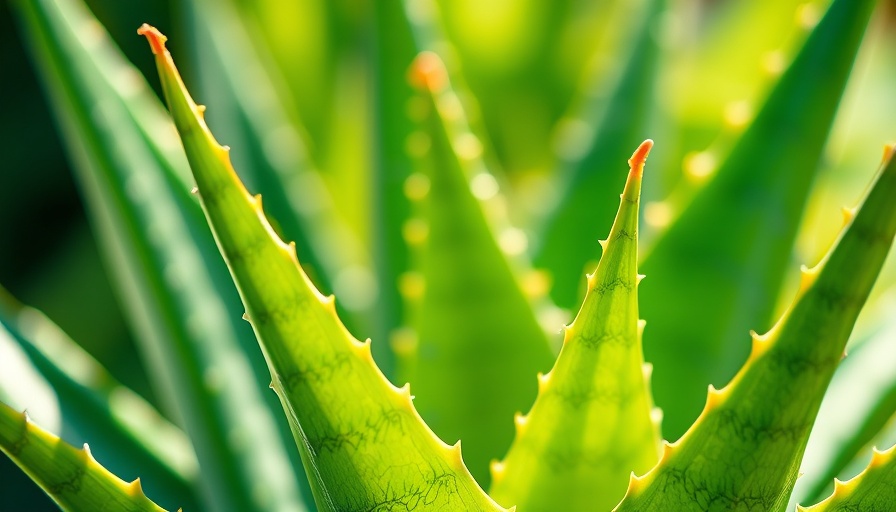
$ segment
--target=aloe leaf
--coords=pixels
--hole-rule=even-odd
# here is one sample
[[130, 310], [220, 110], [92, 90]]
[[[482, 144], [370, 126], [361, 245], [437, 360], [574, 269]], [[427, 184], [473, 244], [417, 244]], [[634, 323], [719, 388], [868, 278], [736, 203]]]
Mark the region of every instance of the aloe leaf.
[[[151, 494], [161, 501], [192, 508], [199, 507], [192, 487], [197, 474], [197, 462], [191, 446], [183, 432], [163, 418], [153, 407], [135, 393], [119, 383], [89, 355], [40, 312], [19, 304], [0, 287], [0, 351], [11, 366], [0, 377], [0, 400], [26, 409], [44, 424], [52, 420], [53, 429], [69, 440], [89, 440], [94, 443], [94, 450], [112, 471], [121, 474], [141, 474]], [[48, 396], [44, 397], [37, 389], [46, 389]]]
[[534, 260], [536, 265], [550, 270], [552, 281], [551, 297], [560, 306], [569, 308], [579, 299], [582, 271], [594, 258], [596, 246], [591, 236], [583, 235], [582, 225], [590, 226], [612, 216], [616, 193], [624, 183], [621, 175], [612, 172], [615, 163], [625, 159], [625, 150], [645, 138], [652, 96], [658, 49], [655, 32], [664, 2], [655, 0], [640, 3], [628, 42], [629, 54], [621, 66], [614, 86], [606, 94], [594, 94], [594, 89], [604, 85], [588, 83], [588, 90], [581, 94], [574, 111], [561, 121], [566, 141], [560, 143], [558, 176], [562, 183], [555, 209], [546, 218]]
[[232, 282], [227, 289], [213, 277], [218, 260], [204, 261], [202, 246], [214, 247], [209, 231], [193, 221], [198, 206], [185, 189], [173, 185], [175, 171], [166, 167], [166, 161], [156, 157], [158, 146], [147, 143], [147, 134], [133, 122], [130, 111], [95, 69], [107, 63], [90, 57], [94, 54], [108, 56], [114, 47], [82, 4], [63, 0], [18, 3], [25, 26], [76, 163], [77, 174], [92, 217], [122, 288], [121, 292], [162, 397], [192, 440], [201, 468], [199, 481], [205, 506], [215, 510], [294, 510], [302, 508], [297, 488], [272, 411], [264, 407], [260, 384], [241, 344], [237, 315], [228, 314], [227, 305], [215, 297], [233, 294]]
[[817, 502], [830, 492], [830, 484], [873, 441], [896, 413], [896, 377], [891, 370], [894, 350], [893, 344], [895, 324], [891, 322], [868, 339], [849, 350], [849, 354], [840, 365], [823, 400], [816, 423], [809, 440], [801, 469], [802, 476], [797, 482], [790, 504], [809, 504]]
[[489, 461], [505, 453], [513, 437], [512, 415], [530, 406], [537, 393], [536, 373], [549, 370], [553, 357], [547, 337], [537, 320], [535, 311], [515, 277], [507, 250], [518, 255], [524, 252], [523, 235], [509, 226], [494, 235], [490, 218], [498, 200], [498, 184], [479, 156], [479, 141], [470, 131], [441, 61], [434, 53], [426, 52], [416, 58], [411, 75], [424, 91], [425, 118], [420, 132], [414, 136], [421, 142], [420, 173], [411, 177], [409, 187], [419, 200], [423, 215], [409, 222], [407, 232], [416, 247], [422, 294], [405, 286], [419, 304], [416, 319], [410, 321], [419, 334], [410, 381], [419, 396], [416, 403], [422, 416], [444, 440], [463, 439], [470, 469], [480, 482], [487, 481]]
[[631, 167], [616, 218], [607, 240], [602, 242], [604, 253], [594, 273], [588, 277], [588, 291], [578, 316], [566, 330], [563, 347], [552, 372], [540, 377], [538, 398], [528, 415], [516, 417], [517, 435], [506, 458], [492, 466], [493, 484], [490, 493], [499, 503], [518, 506], [521, 510], [609, 510], [623, 497], [631, 471], [641, 474], [652, 468], [659, 458], [660, 438], [658, 420], [653, 413], [648, 381], [649, 367], [644, 365], [641, 349], [641, 322], [638, 317], [637, 286], [641, 277], [637, 273], [638, 214], [643, 166], [653, 142], [648, 140], [641, 145], [629, 161]]
[[871, 461], [867, 467], [860, 475], [846, 482], [835, 481], [835, 489], [831, 496], [815, 506], [807, 507], [798, 507], [798, 512], [847, 512], [851, 511], [874, 512], [884, 512], [890, 510], [896, 501], [896, 445], [885, 451], [874, 449]]
[[813, 269], [803, 268], [801, 286], [794, 303], [773, 328], [764, 335], [753, 334], [753, 349], [747, 362], [729, 384], [719, 391], [710, 386], [705, 407], [699, 418], [678, 442], [666, 445], [659, 464], [643, 477], [633, 477], [626, 497], [615, 510], [784, 510], [797, 477], [799, 464], [824, 394], [843, 355], [848, 337], [878, 275], [896, 234], [896, 212], [891, 199], [896, 191], [896, 161], [889, 150], [881, 169], [857, 213], [848, 215], [846, 227], [830, 252]]
[[767, 326], [786, 270], [779, 262], [788, 261], [806, 199], [843, 89], [875, 1], [871, 0], [835, 0], [771, 93], [762, 108], [710, 182], [705, 185], [644, 258], [642, 270], [653, 278], [641, 292], [642, 313], [652, 326], [645, 339], [645, 357], [655, 365], [655, 400], [666, 411], [664, 430], [674, 440], [698, 414], [704, 386], [729, 379], [746, 356], [746, 345], [736, 342], [750, 327]]
[[124, 482], [100, 465], [93, 457], [87, 446], [79, 450], [64, 442], [54, 435], [42, 429], [29, 420], [26, 414], [17, 412], [0, 401], [0, 449], [18, 465], [65, 511], [103, 510], [164, 511], [143, 493], [139, 478], [130, 483]]
[[477, 485], [462, 463], [459, 444], [451, 447], [439, 441], [418, 417], [407, 387], [398, 390], [387, 381], [373, 363], [369, 343], [357, 342], [336, 317], [333, 297], [324, 297], [315, 289], [297, 262], [294, 245], [281, 242], [262, 213], [259, 199], [248, 194], [231, 167], [227, 149], [219, 145], [208, 130], [200, 110], [189, 95], [164, 44], [165, 38], [154, 28], [144, 25], [139, 32], [147, 36], [157, 61], [163, 89], [186, 150], [206, 212], [220, 248], [231, 269], [273, 377], [272, 387], [279, 394], [310, 479], [318, 507], [323, 510], [369, 510], [389, 505], [471, 510], [501, 510]]

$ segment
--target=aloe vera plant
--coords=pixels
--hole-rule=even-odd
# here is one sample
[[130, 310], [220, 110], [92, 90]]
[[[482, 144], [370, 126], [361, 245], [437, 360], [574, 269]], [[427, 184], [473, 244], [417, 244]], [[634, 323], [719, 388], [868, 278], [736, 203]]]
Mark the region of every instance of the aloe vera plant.
[[[675, 1], [601, 2], [584, 11], [562, 2], [517, 7], [494, 34], [477, 21], [484, 3], [380, 2], [354, 17], [340, 4], [189, 0], [183, 7], [188, 36], [171, 42], [151, 25], [139, 27], [153, 54], [163, 101], [153, 94], [79, 0], [18, 0], [14, 8], [75, 165], [80, 187], [158, 398], [147, 402], [115, 378], [46, 317], [0, 290], [0, 448], [63, 510], [678, 510], [888, 510], [896, 500], [896, 460], [893, 456], [896, 373], [885, 364], [893, 350], [885, 291], [893, 279], [884, 263], [896, 233], [896, 160], [889, 145], [873, 177], [870, 158], [843, 159], [851, 174], [871, 182], [856, 207], [844, 209], [842, 226], [830, 248], [812, 253], [791, 290], [792, 252], [814, 219], [800, 217], [830, 177], [818, 169], [862, 40], [887, 41], [884, 30], [865, 35], [876, 1], [733, 3], [720, 10], [692, 53], [658, 24], [685, 11]], [[725, 62], [791, 38], [791, 50], [767, 47], [765, 75], [742, 74], [732, 86], [711, 47], [725, 42], [722, 33], [748, 42], [728, 49]], [[716, 109], [727, 88], [755, 95], [755, 115], [729, 105], [729, 129], [711, 142], [701, 108]], [[675, 82], [696, 65], [713, 94]], [[374, 34], [370, 60], [341, 35]], [[748, 35], [755, 20], [794, 16], [760, 36]], [[197, 73], [183, 79], [173, 60], [193, 50]], [[591, 41], [570, 20], [584, 18], [602, 37]], [[653, 93], [670, 86], [677, 99], [662, 109]], [[889, 117], [873, 127], [893, 130]]]

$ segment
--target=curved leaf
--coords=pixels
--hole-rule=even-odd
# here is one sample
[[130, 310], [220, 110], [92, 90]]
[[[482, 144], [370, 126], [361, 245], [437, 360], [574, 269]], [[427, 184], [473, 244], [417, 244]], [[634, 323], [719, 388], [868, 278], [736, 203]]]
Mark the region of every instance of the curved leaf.
[[129, 484], [119, 479], [99, 464], [92, 456], [86, 444], [83, 449], [77, 449], [37, 426], [23, 413], [18, 413], [0, 401], [0, 449], [22, 468], [64, 511], [78, 512], [92, 510], [107, 510], [111, 508], [136, 512], [147, 511], [157, 512], [164, 510], [147, 498], [143, 492], [139, 478]]
[[162, 503], [176, 503], [193, 510], [199, 507], [194, 487], [198, 471], [198, 465], [190, 442], [183, 432], [163, 418], [155, 409], [138, 395], [118, 382], [88, 354], [40, 312], [19, 304], [0, 286], [0, 357], [7, 366], [4, 372], [0, 372], [0, 400], [18, 408], [27, 409], [30, 414], [68, 440], [91, 441], [95, 451], [113, 472], [128, 475], [141, 475], [149, 491]]
[[261, 387], [247, 353], [261, 359], [243, 346], [249, 329], [228, 309], [227, 298], [234, 298], [233, 282], [217, 279], [225, 270], [218, 259], [206, 261], [205, 254], [215, 247], [198, 205], [176, 177], [179, 171], [168, 166], [173, 160], [161, 158], [163, 143], [134, 120], [135, 109], [107, 82], [108, 76], [132, 76], [135, 71], [124, 63], [111, 41], [83, 4], [70, 0], [38, 0], [17, 3], [68, 144], [94, 227], [98, 231], [152, 376], [168, 411], [190, 436], [201, 467], [199, 480], [205, 505], [215, 510], [294, 510], [302, 507], [296, 482], [283, 448], [286, 444], [276, 431], [273, 410], [265, 407]]
[[654, 364], [656, 401], [665, 411], [664, 429], [671, 439], [678, 437], [698, 414], [706, 384], [718, 384], [731, 377], [747, 356], [748, 346], [737, 341], [751, 328], [767, 328], [786, 269], [781, 263], [789, 259], [806, 199], [840, 98], [875, 2], [871, 0], [835, 0], [771, 93], [762, 108], [709, 183], [702, 188], [672, 225], [663, 233], [643, 261], [642, 270], [652, 279], [641, 291], [642, 315], [652, 323], [644, 341], [645, 358]]
[[853, 511], [870, 512], [885, 512], [891, 510], [896, 500], [896, 447], [892, 447], [882, 452], [874, 449], [871, 461], [867, 467], [860, 475], [846, 482], [835, 481], [835, 490], [831, 496], [815, 506], [804, 508], [798, 506], [798, 512], [849, 512]]
[[373, 363], [369, 342], [360, 343], [346, 330], [336, 315], [333, 297], [322, 297], [301, 269], [295, 255], [295, 245], [282, 243], [262, 213], [259, 197], [250, 197], [231, 167], [227, 149], [219, 146], [208, 130], [200, 111], [189, 95], [164, 44], [165, 38], [155, 29], [144, 24], [139, 33], [146, 35], [156, 59], [166, 99], [187, 151], [202, 200], [220, 248], [231, 269], [273, 377], [272, 387], [279, 395], [310, 478], [317, 505], [322, 510], [368, 510], [390, 506], [477, 510], [501, 510], [477, 485], [462, 463], [459, 444], [451, 447], [439, 441], [422, 422], [413, 407], [408, 387], [397, 389], [388, 382]]

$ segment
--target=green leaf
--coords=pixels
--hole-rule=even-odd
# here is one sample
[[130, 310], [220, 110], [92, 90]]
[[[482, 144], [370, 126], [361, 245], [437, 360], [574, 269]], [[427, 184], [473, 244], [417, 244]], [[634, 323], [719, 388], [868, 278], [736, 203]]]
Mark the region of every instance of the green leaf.
[[88, 354], [40, 312], [19, 304], [0, 286], [0, 351], [3, 361], [9, 364], [9, 370], [0, 375], [0, 400], [18, 408], [27, 409], [31, 415], [69, 441], [92, 441], [94, 450], [113, 472], [128, 475], [141, 475], [150, 493], [163, 503], [176, 504], [194, 509], [199, 507], [193, 488], [198, 471], [197, 462], [189, 441], [182, 431], [167, 421], [149, 404], [138, 395], [118, 382]]
[[652, 323], [644, 341], [646, 359], [655, 365], [656, 401], [666, 411], [664, 429], [671, 440], [679, 436], [698, 413], [705, 385], [727, 380], [746, 358], [747, 346], [737, 341], [751, 327], [768, 326], [785, 272], [784, 262], [789, 258], [801, 216], [836, 109], [875, 1], [871, 0], [836, 0], [773, 90], [764, 105], [710, 182], [703, 187], [676, 221], [664, 232], [643, 261], [642, 270], [652, 279], [641, 291], [642, 314]]
[[624, 495], [631, 471], [641, 474], [650, 469], [659, 459], [660, 441], [658, 418], [654, 419], [648, 381], [649, 367], [644, 365], [641, 349], [641, 325], [638, 317], [637, 286], [641, 277], [637, 273], [638, 216], [643, 165], [653, 141], [645, 141], [629, 161], [631, 166], [617, 215], [608, 239], [601, 244], [605, 249], [597, 269], [588, 278], [588, 291], [578, 316], [566, 330], [564, 344], [557, 362], [549, 374], [540, 377], [538, 397], [528, 416], [516, 416], [517, 435], [506, 459], [493, 465], [493, 485], [490, 493], [499, 503], [518, 506], [522, 510], [610, 510]]
[[896, 234], [896, 211], [892, 199], [896, 191], [896, 162], [890, 150], [873, 185], [855, 216], [850, 213], [847, 226], [831, 250], [817, 266], [811, 269], [803, 268], [800, 290], [792, 306], [769, 332], [763, 335], [753, 334], [753, 349], [747, 363], [727, 386], [720, 390], [710, 388], [705, 408], [696, 422], [678, 442], [666, 445], [660, 463], [643, 477], [633, 477], [627, 494], [616, 511], [685, 510], [784, 510], [798, 475], [799, 464], [824, 394], [836, 368], [842, 358], [848, 337], [878, 275]]
[[[73, 158], [94, 226], [102, 241], [154, 380], [166, 405], [191, 438], [201, 466], [200, 479], [204, 504], [213, 510], [294, 510], [302, 507], [296, 482], [285, 453], [286, 440], [277, 433], [273, 411], [265, 407], [259, 379], [242, 344], [248, 329], [219, 297], [234, 297], [233, 283], [217, 277], [224, 270], [217, 259], [207, 260], [205, 256], [215, 247], [198, 205], [181, 183], [169, 160], [160, 157], [165, 139], [158, 139], [133, 117], [136, 110], [107, 81], [108, 77], [134, 76], [134, 70], [123, 63], [113, 44], [83, 5], [69, 0], [17, 2], [17, 4]], [[144, 97], [153, 97], [140, 80]], [[169, 124], [155, 129], [171, 130]]]
[[29, 420], [26, 414], [17, 412], [0, 401], [0, 449], [27, 473], [63, 510], [75, 512], [94, 510], [164, 511], [143, 494], [139, 478], [128, 484], [108, 471], [95, 460], [86, 445], [80, 450], [69, 445], [50, 433], [42, 429]]
[[882, 452], [874, 449], [871, 461], [867, 468], [858, 476], [846, 482], [835, 481], [835, 489], [833, 494], [822, 502], [814, 506], [804, 508], [798, 506], [798, 512], [849, 512], [853, 511], [872, 512], [884, 512], [890, 510], [896, 501], [896, 447], [892, 447]]
[[145, 24], [140, 32], [147, 36], [156, 58], [166, 99], [187, 151], [203, 203], [220, 248], [231, 269], [272, 374], [272, 386], [279, 395], [310, 478], [317, 505], [322, 510], [367, 510], [389, 506], [476, 510], [501, 510], [476, 484], [461, 460], [459, 443], [452, 448], [439, 441], [422, 422], [413, 407], [408, 387], [397, 389], [388, 382], [373, 363], [369, 342], [360, 343], [345, 329], [335, 313], [334, 298], [321, 296], [301, 269], [295, 255], [295, 247], [279, 240], [262, 212], [259, 198], [250, 196], [231, 167], [227, 150], [217, 144], [188, 93], [164, 44], [164, 36]]
[[[798, 481], [790, 504], [808, 504], [817, 502], [829, 493], [832, 480], [839, 475], [873, 442], [896, 413], [896, 375], [891, 371], [892, 347], [896, 325], [891, 320], [886, 326], [873, 334], [869, 340], [861, 342], [856, 348], [851, 348], [835, 374], [821, 407], [815, 427], [809, 440], [801, 469], [802, 475]], [[851, 341], [851, 347], [857, 344]]]
[[551, 297], [560, 307], [569, 308], [579, 300], [583, 269], [595, 258], [597, 246], [595, 239], [583, 226], [592, 226], [613, 215], [617, 191], [624, 185], [623, 176], [613, 172], [616, 163], [625, 159], [627, 149], [645, 138], [654, 90], [653, 86], [658, 50], [655, 30], [664, 6], [662, 0], [651, 0], [638, 7], [625, 45], [630, 51], [621, 64], [612, 87], [601, 83], [589, 84], [574, 104], [573, 112], [561, 121], [558, 175], [561, 189], [554, 209], [545, 221], [534, 260], [537, 267], [549, 269], [552, 279]]
[[407, 223], [406, 231], [417, 250], [419, 273], [405, 276], [405, 292], [418, 303], [415, 317], [409, 323], [416, 328], [418, 338], [409, 379], [416, 392], [419, 411], [439, 436], [450, 441], [462, 439], [470, 469], [480, 482], [487, 483], [489, 462], [505, 453], [513, 437], [512, 415], [531, 406], [537, 391], [536, 373], [548, 371], [554, 358], [546, 335], [537, 320], [535, 311], [515, 277], [512, 256], [518, 256], [526, 249], [517, 242], [526, 236], [511, 227], [493, 226], [498, 197], [498, 184], [479, 156], [480, 144], [468, 127], [458, 100], [450, 85], [440, 58], [427, 51], [415, 59], [412, 75], [424, 91], [421, 105], [424, 115], [421, 131], [413, 135], [419, 144], [420, 172], [409, 178], [408, 189], [419, 201], [423, 214]]

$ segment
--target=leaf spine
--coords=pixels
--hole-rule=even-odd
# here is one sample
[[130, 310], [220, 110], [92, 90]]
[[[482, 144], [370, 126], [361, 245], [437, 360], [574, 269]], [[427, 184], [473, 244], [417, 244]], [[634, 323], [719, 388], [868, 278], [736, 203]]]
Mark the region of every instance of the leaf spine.
[[649, 381], [652, 377], [653, 367], [652, 363], [646, 362], [642, 364], [642, 374], [645, 381]]
[[138, 497], [144, 496], [144, 490], [143, 492], [141, 481], [139, 477], [137, 477], [131, 482], [127, 485], [127, 491], [131, 496]]
[[514, 416], [514, 421], [516, 432], [517, 437], [521, 437], [525, 433], [528, 422], [528, 417], [517, 411]]
[[504, 461], [495, 460], [491, 460], [489, 467], [493, 485], [497, 484], [502, 481], [505, 475], [506, 471], [506, 467]]
[[452, 458], [450, 459], [455, 466], [455, 468], [463, 472], [468, 471], [463, 461], [461, 444], [461, 440], [459, 440], [451, 447], [450, 452]]
[[660, 427], [663, 419], [664, 415], [662, 408], [658, 407], [652, 407], [650, 411], [650, 418], [653, 423], [656, 427]]
[[851, 223], [855, 216], [858, 208], [852, 207], [853, 208], [847, 207], [842, 207], [841, 211], [843, 218], [843, 226], [844, 228]]
[[550, 371], [546, 375], [540, 372], [537, 374], [538, 388], [538, 393], [541, 394], [545, 392], [549, 384], [550, 380]]
[[801, 265], [800, 270], [800, 283], [799, 292], [802, 293], [806, 291], [813, 284], [817, 277], [818, 273], [817, 267], [810, 268], [805, 265]]
[[662, 454], [660, 459], [660, 463], [667, 462], [674, 452], [675, 446], [673, 443], [669, 443], [668, 441], [664, 440], [662, 443]]
[[724, 388], [721, 390], [716, 389], [711, 383], [708, 387], [708, 391], [706, 404], [704, 412], [710, 411], [720, 406], [724, 398]]
[[643, 477], [638, 477], [633, 470], [630, 474], [629, 484], [626, 492], [626, 496], [633, 495], [637, 493], [641, 490]]
[[882, 161], [882, 165], [885, 165], [892, 157], [896, 149], [896, 145], [892, 144], [886, 144], [884, 147]]
[[751, 352], [748, 360], [752, 361], [758, 358], [769, 349], [771, 343], [770, 343], [768, 334], [760, 335], [753, 330], [750, 330], [751, 342]]

